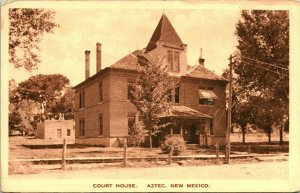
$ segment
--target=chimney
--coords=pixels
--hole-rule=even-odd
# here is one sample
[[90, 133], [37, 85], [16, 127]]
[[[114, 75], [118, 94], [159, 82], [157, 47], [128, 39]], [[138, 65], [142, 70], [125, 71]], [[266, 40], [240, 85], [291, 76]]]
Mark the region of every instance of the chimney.
[[202, 57], [202, 47], [200, 50], [199, 64], [200, 64], [204, 66], [205, 59], [203, 58]]
[[100, 43], [96, 43], [96, 72], [99, 72], [101, 69], [101, 44]]
[[90, 52], [91, 51], [87, 50], [85, 52], [85, 77], [87, 80], [90, 76]]

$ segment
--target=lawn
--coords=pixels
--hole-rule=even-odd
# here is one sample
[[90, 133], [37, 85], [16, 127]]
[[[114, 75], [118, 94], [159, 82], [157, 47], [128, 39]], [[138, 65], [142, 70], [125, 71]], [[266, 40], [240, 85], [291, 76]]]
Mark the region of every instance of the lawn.
[[[41, 139], [34, 139], [31, 137], [25, 137], [20, 136], [16, 137], [9, 137], [9, 159], [19, 159], [50, 158], [60, 158], [62, 155], [62, 144], [42, 144], [36, 143]], [[96, 146], [92, 146], [73, 144], [67, 144], [67, 156], [70, 157], [122, 157], [124, 153], [124, 148], [113, 148], [111, 147], [107, 148]], [[147, 148], [136, 148], [131, 147], [127, 148], [127, 157], [145, 157], [149, 156], [153, 157], [162, 155], [160, 148], [155, 148], [151, 151]], [[201, 148], [197, 149], [189, 149], [181, 155], [208, 155], [215, 154], [215, 150], [212, 148]]]
[[[18, 159], [30, 159], [53, 158], [62, 158], [62, 144], [51, 144], [48, 142], [41, 143], [40, 139], [35, 139], [32, 137], [15, 136], [17, 137], [9, 137], [9, 160]], [[124, 153], [124, 148], [107, 148], [96, 146], [92, 146], [73, 144], [67, 144], [67, 158], [76, 157], [123, 157]], [[288, 153], [289, 149], [289, 143], [287, 142], [280, 146], [278, 142], [274, 142], [270, 144], [264, 141], [262, 142], [251, 142], [243, 145], [241, 142], [232, 142], [231, 146], [232, 154], [235, 154], [243, 152], [248, 152], [249, 144], [250, 146], [251, 153], [262, 153], [266, 154], [275, 153]], [[36, 165], [31, 162], [9, 162], [9, 174], [27, 174], [44, 172], [50, 170], [56, 170], [61, 168], [61, 165], [57, 164], [50, 165], [46, 164], [40, 164]], [[161, 152], [160, 148], [155, 148], [151, 151], [147, 148], [133, 148], [129, 147], [127, 150], [127, 157], [167, 157]], [[117, 162], [115, 163], [83, 164], [71, 164], [67, 165], [67, 170], [79, 170], [88, 168], [89, 169], [113, 167], [122, 167], [122, 163]], [[130, 167], [160, 167], [169, 166], [167, 160], [163, 161], [147, 161], [144, 159], [137, 161], [129, 160], [127, 166]], [[193, 166], [216, 165], [216, 159], [200, 160], [195, 160], [192, 158], [181, 161], [174, 161], [173, 166], [177, 165], [184, 166]], [[205, 148], [194, 148], [187, 149], [182, 155], [215, 155], [215, 147]], [[232, 159], [231, 163], [253, 163], [258, 161], [253, 158], [240, 158], [236, 159]], [[220, 155], [224, 155], [224, 147], [220, 147]], [[218, 163], [221, 164], [222, 160]]]

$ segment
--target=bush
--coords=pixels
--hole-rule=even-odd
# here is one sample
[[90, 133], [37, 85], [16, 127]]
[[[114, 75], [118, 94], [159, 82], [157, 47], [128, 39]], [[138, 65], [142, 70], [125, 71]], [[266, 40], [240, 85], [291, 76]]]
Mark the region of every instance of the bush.
[[168, 154], [173, 150], [173, 154], [174, 156], [179, 155], [185, 151], [186, 150], [186, 146], [185, 141], [184, 141], [182, 136], [167, 136], [164, 142], [162, 143], [161, 148], [162, 152]]
[[130, 147], [135, 147], [139, 146], [144, 142], [144, 138], [145, 132], [142, 127], [141, 128], [138, 124], [134, 124], [134, 126], [133, 127], [129, 127], [129, 130], [128, 135], [129, 135], [127, 139], [127, 145]]

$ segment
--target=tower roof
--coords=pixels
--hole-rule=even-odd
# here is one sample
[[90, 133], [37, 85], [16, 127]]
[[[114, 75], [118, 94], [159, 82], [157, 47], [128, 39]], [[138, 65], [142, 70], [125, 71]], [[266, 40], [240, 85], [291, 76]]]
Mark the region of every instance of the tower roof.
[[165, 14], [163, 14], [152, 36], [146, 48], [146, 51], [149, 51], [155, 48], [156, 48], [156, 42], [159, 41], [163, 41], [163, 42], [173, 46], [180, 47], [181, 47], [183, 43], [182, 42], [180, 38], [174, 28]]

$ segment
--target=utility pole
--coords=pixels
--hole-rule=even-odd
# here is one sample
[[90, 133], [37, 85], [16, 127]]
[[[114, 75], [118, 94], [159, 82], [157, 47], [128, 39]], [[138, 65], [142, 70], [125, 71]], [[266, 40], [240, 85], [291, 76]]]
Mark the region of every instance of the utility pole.
[[225, 164], [229, 164], [230, 160], [230, 142], [231, 124], [231, 117], [232, 99], [232, 70], [233, 60], [232, 62], [233, 57], [234, 56], [230, 55], [229, 60], [229, 91], [228, 108], [228, 114], [227, 129], [226, 140], [225, 157]]

